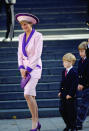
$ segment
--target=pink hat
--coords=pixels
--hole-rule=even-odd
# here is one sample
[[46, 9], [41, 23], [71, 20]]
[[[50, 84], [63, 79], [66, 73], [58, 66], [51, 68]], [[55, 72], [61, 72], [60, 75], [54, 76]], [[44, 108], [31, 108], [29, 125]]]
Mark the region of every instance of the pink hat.
[[19, 22], [24, 21], [31, 22], [33, 24], [37, 24], [39, 21], [39, 19], [35, 16], [31, 14], [27, 13], [17, 13], [19, 14], [15, 14], [17, 15], [15, 16], [17, 21]]

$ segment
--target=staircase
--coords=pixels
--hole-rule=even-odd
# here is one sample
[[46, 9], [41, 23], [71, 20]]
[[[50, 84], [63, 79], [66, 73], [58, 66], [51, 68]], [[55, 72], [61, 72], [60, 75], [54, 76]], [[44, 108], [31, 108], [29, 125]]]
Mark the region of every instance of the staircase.
[[[59, 104], [59, 100], [57, 95], [58, 93], [61, 77], [61, 71], [63, 67], [62, 64], [62, 57], [66, 52], [70, 52], [74, 53], [77, 57], [78, 60], [78, 56], [77, 47], [81, 40], [69, 40], [65, 41], [65, 40], [60, 41], [54, 40], [56, 41], [44, 41], [44, 45], [42, 57], [43, 65], [43, 71], [42, 78], [39, 82], [39, 83], [37, 87], [37, 101], [39, 108], [39, 113], [40, 117], [48, 117], [59, 116], [58, 108]], [[20, 118], [31, 117], [29, 111], [27, 107], [26, 101], [24, 99], [23, 95], [23, 91], [20, 87], [19, 82], [20, 84], [20, 76], [19, 71], [17, 65], [17, 46], [18, 46], [17, 42], [12, 42], [14, 43], [0, 43], [0, 87], [0, 118], [13, 118], [13, 116], [17, 116], [15, 117]], [[77, 61], [75, 66], [76, 68], [77, 63]]]
[[[39, 29], [43, 29], [60, 28], [82, 28], [86, 27], [85, 22], [87, 18], [87, 9], [88, 3], [87, 5], [88, 0], [67, 0], [69, 1], [63, 0], [44, 0], [46, 1], [38, 0], [27, 0], [29, 1], [19, 0], [19, 1], [17, 0], [17, 3], [15, 5], [15, 14], [17, 13], [24, 12], [28, 12], [33, 14], [37, 16], [40, 20], [40, 21], [39, 25], [35, 26]], [[0, 29], [5, 29], [5, 23], [4, 25], [6, 19], [4, 10], [0, 15], [1, 19], [0, 20]], [[20, 29], [21, 29], [17, 22], [15, 24], [15, 30]]]
[[[59, 102], [58, 93], [60, 86], [61, 74], [62, 68], [63, 70], [62, 61], [62, 56], [67, 52], [72, 52], [77, 57], [77, 61], [78, 61], [79, 57], [77, 47], [80, 42], [84, 40], [84, 38], [80, 39], [64, 40], [58, 40], [58, 36], [57, 37], [57, 39], [53, 39], [55, 35], [56, 35], [60, 35], [60, 39], [61, 38], [63, 34], [76, 34], [78, 35], [79, 33], [87, 35], [89, 34], [89, 31], [85, 30], [84, 29], [85, 28], [86, 28], [85, 22], [87, 17], [87, 1], [83, 0], [54, 0], [56, 1], [50, 0], [44, 0], [46, 1], [38, 0], [31, 0], [29, 1], [19, 0], [15, 6], [15, 14], [21, 12], [29, 12], [39, 17], [40, 21], [40, 22], [36, 27], [36, 29], [40, 31], [45, 37], [50, 37], [51, 35], [51, 39], [45, 39], [44, 37], [44, 44], [42, 58], [43, 66], [43, 70], [42, 77], [39, 82], [37, 86], [37, 97], [36, 97], [39, 109], [39, 116], [42, 117], [50, 117], [59, 116], [59, 110], [58, 112]], [[20, 81], [21, 79], [20, 74], [18, 69], [17, 58], [17, 52], [18, 42], [16, 41], [12, 41], [14, 42], [8, 43], [0, 42], [0, 119], [13, 118], [24, 118], [31, 117], [31, 114], [30, 114], [25, 100], [23, 95], [23, 91], [20, 87]], [[1, 33], [0, 31], [0, 36], [3, 37], [5, 33], [5, 27], [4, 22], [6, 18], [2, 17], [0, 25]], [[17, 37], [22, 31], [18, 23], [16, 21], [15, 26], [15, 37]], [[79, 30], [75, 31], [75, 28], [83, 28], [83, 29], [83, 30]], [[73, 28], [73, 30], [67, 31], [68, 28]], [[76, 69], [77, 63], [77, 62], [76, 61], [75, 67]], [[3, 16], [5, 16], [5, 13], [2, 13]]]

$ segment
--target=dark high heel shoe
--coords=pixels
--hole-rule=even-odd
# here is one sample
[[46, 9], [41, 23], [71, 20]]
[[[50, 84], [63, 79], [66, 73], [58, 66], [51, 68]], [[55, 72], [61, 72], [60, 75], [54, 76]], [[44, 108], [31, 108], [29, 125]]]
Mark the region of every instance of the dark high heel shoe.
[[37, 131], [37, 128], [33, 129], [29, 130], [31, 131]]
[[41, 125], [38, 121], [37, 129], [40, 131], [41, 127]]

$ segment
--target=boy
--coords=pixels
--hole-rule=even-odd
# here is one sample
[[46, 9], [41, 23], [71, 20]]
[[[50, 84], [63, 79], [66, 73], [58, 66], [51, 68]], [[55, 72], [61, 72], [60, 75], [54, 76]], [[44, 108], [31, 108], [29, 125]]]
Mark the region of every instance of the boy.
[[62, 75], [62, 79], [60, 88], [58, 96], [61, 98], [60, 103], [61, 105], [59, 109], [60, 112], [66, 125], [66, 128], [62, 131], [76, 131], [75, 127], [76, 125], [76, 92], [78, 84], [78, 79], [77, 74], [73, 67], [74, 63], [75, 63], [76, 59], [74, 55], [70, 53], [68, 53], [64, 55], [63, 58], [63, 64], [65, 69], [63, 70]]
[[86, 57], [89, 58], [89, 38], [88, 41], [86, 52]]
[[82, 91], [82, 96], [81, 100], [80, 109], [78, 110], [77, 117], [77, 128], [78, 130], [82, 130], [82, 125], [84, 121], [86, 118], [88, 110], [89, 104], [89, 58], [86, 57], [86, 53], [87, 45], [88, 43], [85, 41], [81, 43], [78, 47], [79, 52], [81, 59], [79, 60], [78, 67], [78, 90], [81, 91]]

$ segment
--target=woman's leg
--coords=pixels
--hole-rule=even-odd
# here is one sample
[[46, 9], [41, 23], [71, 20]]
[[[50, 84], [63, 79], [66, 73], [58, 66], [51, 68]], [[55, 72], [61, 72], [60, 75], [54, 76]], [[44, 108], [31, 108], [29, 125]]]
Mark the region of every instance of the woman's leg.
[[32, 116], [32, 129], [35, 129], [37, 127], [38, 117], [38, 107], [34, 96], [26, 95], [24, 95], [24, 96], [26, 100], [30, 111]]

